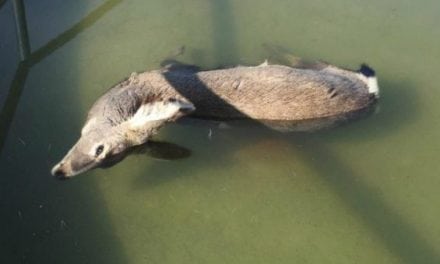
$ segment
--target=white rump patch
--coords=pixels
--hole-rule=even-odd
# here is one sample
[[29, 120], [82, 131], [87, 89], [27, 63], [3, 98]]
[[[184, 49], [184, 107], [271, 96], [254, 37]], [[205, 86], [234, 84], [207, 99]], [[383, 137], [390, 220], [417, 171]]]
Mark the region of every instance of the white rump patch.
[[367, 77], [362, 74], [358, 73], [357, 75], [367, 86], [368, 90], [370, 94], [373, 94], [377, 97], [379, 97], [379, 91], [380, 91], [377, 78], [376, 76]]
[[158, 101], [145, 104], [140, 107], [135, 114], [129, 121], [132, 127], [139, 127], [143, 126], [149, 122], [163, 120], [165, 121], [179, 116], [180, 115], [184, 115], [191, 112], [195, 110], [194, 104], [177, 100], [175, 101]]
[[379, 89], [378, 82], [376, 77], [368, 77], [367, 82], [368, 90], [369, 88], [369, 93], [375, 94], [378, 98], [379, 96]]

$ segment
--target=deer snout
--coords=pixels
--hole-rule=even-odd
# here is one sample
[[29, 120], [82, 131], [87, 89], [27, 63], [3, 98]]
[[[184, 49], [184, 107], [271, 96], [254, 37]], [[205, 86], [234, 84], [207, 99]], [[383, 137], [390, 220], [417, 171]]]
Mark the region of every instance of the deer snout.
[[51, 171], [51, 174], [56, 178], [60, 180], [64, 180], [68, 179], [68, 175], [69, 173], [67, 167], [64, 162], [61, 162], [56, 165], [55, 165]]

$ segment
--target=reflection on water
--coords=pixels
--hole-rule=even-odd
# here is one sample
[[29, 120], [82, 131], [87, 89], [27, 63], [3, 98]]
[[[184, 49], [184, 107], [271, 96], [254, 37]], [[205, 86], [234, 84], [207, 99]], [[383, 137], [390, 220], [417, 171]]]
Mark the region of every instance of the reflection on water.
[[[437, 1], [412, 2], [408, 1], [368, 2], [252, 1], [110, 1], [101, 1], [97, 8], [81, 1], [82, 10], [67, 8], [53, 12], [77, 12], [82, 19], [42, 47], [32, 51], [31, 59], [19, 67], [1, 115], [0, 199], [3, 217], [0, 222], [4, 229], [1, 263], [195, 263], [290, 263], [294, 262], [317, 263], [440, 263], [438, 218], [440, 211], [437, 207], [439, 181], [436, 172], [440, 169], [435, 159], [440, 143], [437, 137], [440, 94], [436, 88], [439, 49], [438, 42], [437, 11], [440, 5]], [[322, 59], [353, 68], [365, 60], [377, 69], [382, 90], [379, 113], [354, 123], [310, 134], [280, 134], [261, 127], [247, 126], [232, 128], [209, 124], [168, 125], [157, 137], [159, 147], [154, 144], [109, 169], [93, 171], [67, 182], [57, 182], [49, 176], [50, 167], [76, 139], [87, 111], [96, 98], [112, 85], [133, 71], [153, 69], [177, 47], [186, 46], [182, 59], [187, 63], [209, 67], [243, 63], [257, 64], [270, 55], [263, 43], [275, 43], [301, 56]], [[40, 17], [47, 23], [51, 17]]]
[[191, 151], [179, 145], [167, 142], [155, 141], [152, 140], [146, 143], [131, 148], [126, 151], [119, 154], [113, 157], [109, 158], [102, 164], [98, 167], [105, 168], [110, 168], [114, 166], [123, 160], [130, 155], [144, 155], [159, 160], [165, 160], [169, 161], [187, 158], [191, 155]]

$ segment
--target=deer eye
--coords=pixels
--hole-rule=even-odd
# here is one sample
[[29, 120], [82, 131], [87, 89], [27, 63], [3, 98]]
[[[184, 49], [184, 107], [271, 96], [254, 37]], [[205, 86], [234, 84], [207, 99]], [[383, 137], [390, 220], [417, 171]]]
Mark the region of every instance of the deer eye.
[[103, 145], [99, 145], [96, 149], [95, 155], [96, 157], [100, 155], [103, 151], [104, 150], [104, 146]]

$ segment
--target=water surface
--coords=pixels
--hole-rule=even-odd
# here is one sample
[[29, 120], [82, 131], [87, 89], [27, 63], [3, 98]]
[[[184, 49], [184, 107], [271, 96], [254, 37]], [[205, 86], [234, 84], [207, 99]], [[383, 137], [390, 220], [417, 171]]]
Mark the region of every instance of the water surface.
[[[1, 263], [440, 263], [439, 163], [437, 159], [440, 148], [438, 133], [440, 129], [439, 84], [440, 31], [438, 24], [439, 1], [300, 1], [226, 0], [76, 1], [72, 3], [46, 0], [26, 3], [29, 35], [33, 54], [29, 63], [22, 66], [11, 87], [18, 95], [10, 100], [8, 110], [10, 122], [2, 114], [0, 171], [1, 235]], [[146, 155], [133, 155], [111, 169], [92, 171], [67, 182], [56, 181], [49, 174], [50, 169], [76, 140], [89, 107], [106, 89], [132, 72], [157, 68], [162, 60], [184, 44], [186, 48], [180, 60], [205, 67], [259, 63], [272, 55], [263, 47], [264, 42], [278, 45], [298, 56], [326, 60], [338, 65], [355, 68], [362, 62], [367, 62], [377, 70], [381, 89], [380, 113], [342, 127], [310, 134], [281, 134], [254, 127], [223, 129], [211, 125], [168, 125], [156, 138], [191, 150], [191, 157], [172, 161], [161, 161]], [[13, 35], [2, 29], [14, 29], [10, 3], [1, 6], [2, 33], [10, 43]], [[2, 83], [11, 83], [16, 62], [1, 67]], [[0, 56], [10, 61], [17, 48], [10, 44], [1, 45]]]

